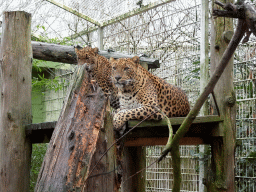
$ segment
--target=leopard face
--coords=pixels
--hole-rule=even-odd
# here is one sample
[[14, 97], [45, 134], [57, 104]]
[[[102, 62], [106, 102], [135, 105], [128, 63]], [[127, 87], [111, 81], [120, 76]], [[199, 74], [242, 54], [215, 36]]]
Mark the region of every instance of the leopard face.
[[116, 87], [121, 89], [124, 92], [128, 92], [133, 90], [137, 83], [139, 83], [140, 79], [140, 77], [136, 74], [137, 70], [136, 70], [139, 64], [139, 57], [135, 57], [131, 59], [123, 58], [118, 60], [114, 60], [112, 57], [110, 60], [112, 67], [112, 76], [111, 74], [112, 81]]
[[86, 64], [86, 69], [89, 71], [93, 71], [97, 70], [97, 61], [98, 51], [99, 51], [97, 47], [96, 48], [92, 48], [88, 46], [83, 48], [77, 47], [76, 46], [75, 51], [77, 55], [78, 59], [78, 65], [81, 65]]
[[76, 51], [78, 61], [78, 65], [81, 65], [86, 64], [85, 68], [92, 76], [94, 78], [105, 94], [105, 95], [110, 96], [110, 102], [111, 106], [115, 109], [119, 109], [119, 100], [117, 96], [117, 90], [115, 86], [113, 84], [111, 78], [111, 71], [112, 69], [109, 60], [102, 56], [98, 54], [98, 48], [85, 47], [83, 48], [75, 48], [75, 53]]

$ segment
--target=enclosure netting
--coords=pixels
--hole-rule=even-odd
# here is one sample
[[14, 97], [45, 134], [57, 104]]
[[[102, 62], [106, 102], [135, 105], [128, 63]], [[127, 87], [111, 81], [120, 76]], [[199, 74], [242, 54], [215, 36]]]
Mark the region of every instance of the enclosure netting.
[[[180, 87], [188, 94], [192, 107], [199, 95], [200, 73], [200, 40], [201, 36], [200, 17], [201, 2], [197, 0], [156, 1], [142, 0], [107, 0], [93, 0], [89, 1], [75, 0], [8, 0], [0, 2], [1, 16], [3, 11], [23, 10], [32, 13], [32, 34], [35, 39], [42, 39], [49, 42], [57, 42], [74, 45], [78, 44], [82, 46], [90, 44], [94, 47], [98, 45], [98, 25], [103, 26], [103, 43], [104, 49], [110, 49], [124, 53], [133, 54], [144, 54], [150, 57], [160, 59], [160, 68], [151, 70], [152, 73], [161, 77], [167, 81]], [[256, 52], [255, 36], [246, 44], [240, 45], [234, 56], [234, 84], [237, 100], [237, 121], [236, 176], [237, 191], [256, 191], [256, 84], [256, 60], [255, 56]], [[182, 146], [180, 149], [182, 157], [182, 191], [199, 191], [199, 159], [198, 146]], [[171, 191], [173, 175], [170, 155], [164, 161], [147, 169], [146, 180], [146, 191]], [[66, 89], [56, 94], [51, 90], [44, 90], [45, 113], [47, 113], [45, 121], [57, 120], [53, 113], [59, 114]], [[161, 146], [147, 147], [147, 166], [158, 157], [163, 149], [162, 145]], [[53, 76], [59, 76], [64, 79], [71, 74], [73, 70], [53, 69]], [[140, 7], [144, 11], [138, 14], [133, 13]], [[156, 6], [152, 9], [146, 10], [145, 6]], [[210, 159], [208, 153], [204, 155], [204, 160]], [[46, 66], [49, 71], [53, 68]], [[115, 19], [119, 16], [119, 20]]]

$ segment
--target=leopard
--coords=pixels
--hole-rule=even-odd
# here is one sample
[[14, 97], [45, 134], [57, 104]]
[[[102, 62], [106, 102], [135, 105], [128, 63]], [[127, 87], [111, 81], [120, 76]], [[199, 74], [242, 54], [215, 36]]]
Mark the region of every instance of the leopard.
[[116, 86], [112, 83], [111, 73], [112, 69], [110, 61], [105, 57], [100, 55], [99, 54], [99, 50], [97, 47], [93, 48], [89, 46], [87, 46], [83, 48], [79, 46], [75, 46], [75, 52], [77, 56], [78, 65], [81, 65], [86, 64], [85, 69], [90, 73], [104, 93], [105, 95], [110, 97], [110, 105], [113, 109], [114, 111], [120, 108], [120, 105], [118, 95], [118, 90]]
[[123, 134], [125, 130], [125, 123], [130, 120], [142, 120], [146, 118], [148, 119], [161, 120], [164, 116], [171, 117], [183, 117], [187, 115], [190, 110], [190, 106], [187, 95], [185, 93], [182, 89], [172, 84], [168, 83], [163, 79], [159, 77], [154, 75], [140, 65], [140, 60], [138, 56], [135, 56], [131, 58], [122, 58], [118, 59], [110, 58], [110, 62], [112, 67], [112, 71], [111, 76], [113, 84], [117, 87], [120, 107], [118, 111], [114, 114], [113, 119], [114, 128], [118, 130]]

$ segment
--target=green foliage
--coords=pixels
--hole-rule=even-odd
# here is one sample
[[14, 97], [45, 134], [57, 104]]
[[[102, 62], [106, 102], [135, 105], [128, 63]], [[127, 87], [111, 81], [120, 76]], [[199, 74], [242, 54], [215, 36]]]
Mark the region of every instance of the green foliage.
[[31, 159], [32, 160], [31, 162], [30, 179], [30, 191], [33, 192], [37, 181], [38, 174], [39, 174], [42, 162], [43, 162], [44, 156], [46, 152], [48, 144], [33, 144], [33, 147]]
[[[73, 43], [72, 44], [71, 39], [70, 37], [66, 37], [59, 39], [61, 38], [56, 37], [52, 38], [48, 37], [48, 32], [47, 34], [46, 29], [45, 27], [41, 25], [38, 25], [36, 26], [37, 30], [41, 30], [43, 31], [42, 34], [44, 35], [40, 35], [36, 37], [34, 35], [32, 38], [33, 41], [37, 41], [51, 43], [63, 45], [72, 45]], [[69, 42], [71, 43], [68, 43]]]
[[36, 92], [39, 92], [45, 89], [48, 90], [55, 90], [56, 93], [59, 90], [63, 89], [63, 88], [65, 84], [65, 78], [61, 83], [59, 77], [55, 77], [54, 79], [48, 79], [44, 77], [44, 73], [41, 77], [39, 73], [38, 76], [39, 77], [33, 77], [32, 80], [32, 90]]
[[[44, 90], [53, 90], [57, 91], [63, 89], [63, 87], [67, 84], [65, 80], [57, 76], [55, 76], [55, 71], [50, 68], [45, 61], [33, 59], [32, 72], [32, 91], [36, 92], [40, 92], [43, 94]], [[47, 148], [47, 144], [33, 144], [32, 156], [31, 163], [31, 170], [30, 175], [31, 173], [30, 184], [30, 192], [34, 191], [34, 188], [36, 184], [38, 175], [40, 171], [41, 165], [43, 161]], [[33, 35], [32, 40], [37, 41], [46, 42], [48, 43], [63, 44], [67, 45], [66, 41], [71, 40], [68, 38], [61, 39], [55, 38], [51, 38], [47, 37], [47, 36], [46, 30], [44, 26], [37, 25], [37, 29], [42, 29], [45, 33], [44, 32], [45, 36], [34, 37]]]

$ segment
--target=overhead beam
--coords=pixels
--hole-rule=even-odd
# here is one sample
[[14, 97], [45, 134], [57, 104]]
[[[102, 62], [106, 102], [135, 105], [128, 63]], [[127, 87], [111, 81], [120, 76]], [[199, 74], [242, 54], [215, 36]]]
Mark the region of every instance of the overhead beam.
[[[53, 44], [34, 41], [32, 41], [33, 57], [33, 58], [43, 60], [57, 62], [73, 64], [77, 64], [77, 57], [75, 53], [74, 46], [70, 46]], [[121, 54], [123, 53], [105, 51], [100, 49], [99, 54], [100, 55], [101, 55], [107, 58], [108, 58], [112, 57], [116, 59], [121, 58], [131, 58], [136, 55]], [[148, 64], [149, 68], [158, 68], [159, 66], [159, 60], [145, 57], [140, 57], [140, 61], [142, 62], [146, 62]]]
[[147, 5], [142, 5], [141, 8], [139, 8], [133, 9], [133, 10], [121, 15], [114, 18], [106, 21], [101, 24], [101, 27], [104, 27], [118, 22], [123, 20], [134, 16], [142, 13], [155, 8], [168, 3], [176, 0], [164, 0], [159, 2], [150, 3]]
[[[98, 27], [105, 27], [112, 24], [119, 22], [125, 19], [129, 18], [147, 11], [155, 8], [173, 1], [176, 1], [174, 0], [165, 0], [158, 2], [150, 3], [147, 5], [142, 5], [142, 7], [141, 8], [137, 8], [130, 11], [124, 14], [118, 16], [114, 18], [103, 22], [98, 22], [101, 24], [96, 26], [99, 26], [97, 27], [92, 27], [88, 29], [83, 30], [80, 32], [76, 34], [70, 36], [70, 38], [74, 39], [78, 38], [78, 37], [89, 33], [94, 31], [98, 29]], [[46, 0], [49, 1], [53, 1], [51, 0]]]
[[49, 2], [49, 3], [53, 3], [52, 4], [57, 6], [77, 16], [83, 19], [84, 19], [89, 22], [98, 26], [101, 26], [101, 24], [97, 21], [93, 19], [88, 16], [81, 13], [63, 4], [59, 3], [54, 0], [45, 0]]

